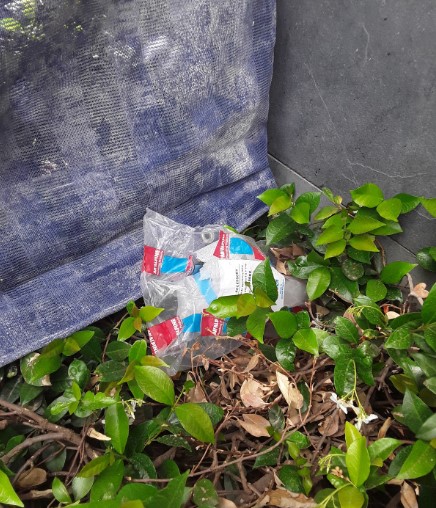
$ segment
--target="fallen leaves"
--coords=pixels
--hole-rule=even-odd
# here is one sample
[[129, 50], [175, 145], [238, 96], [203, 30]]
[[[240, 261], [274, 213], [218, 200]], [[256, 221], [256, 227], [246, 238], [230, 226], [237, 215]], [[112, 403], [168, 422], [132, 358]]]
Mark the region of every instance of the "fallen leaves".
[[304, 399], [302, 395], [295, 384], [290, 382], [287, 376], [278, 371], [276, 373], [278, 387], [289, 407], [295, 409], [301, 409], [304, 403]]
[[276, 489], [268, 491], [263, 498], [261, 498], [254, 508], [262, 508], [266, 506], [273, 506], [283, 508], [315, 508], [319, 505], [311, 498], [309, 498], [300, 493], [296, 493], [281, 489]]
[[243, 420], [238, 420], [240, 425], [250, 434], [255, 437], [271, 437], [267, 430], [270, 425], [269, 421], [263, 417], [259, 415], [253, 414], [243, 414], [242, 416]]
[[[245, 407], [261, 408], [266, 406], [267, 404], [263, 399], [265, 388], [262, 384], [252, 379], [246, 379], [243, 383], [240, 389], [240, 396], [243, 403]], [[268, 390], [268, 388], [265, 389]]]

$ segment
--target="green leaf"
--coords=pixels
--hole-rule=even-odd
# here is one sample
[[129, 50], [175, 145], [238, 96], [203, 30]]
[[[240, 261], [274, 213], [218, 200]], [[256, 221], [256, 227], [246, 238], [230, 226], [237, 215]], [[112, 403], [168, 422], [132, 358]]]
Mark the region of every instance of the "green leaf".
[[150, 457], [144, 453], [135, 453], [129, 459], [130, 463], [137, 472], [136, 476], [142, 479], [146, 479], [148, 478], [153, 479], [157, 478], [157, 475], [155, 467]]
[[334, 319], [335, 331], [337, 336], [344, 339], [349, 342], [354, 343], [359, 343], [359, 333], [357, 328], [355, 324], [348, 319], [341, 316], [339, 316]]
[[221, 407], [216, 405], [216, 404], [205, 402], [201, 402], [197, 404], [206, 412], [209, 417], [211, 421], [213, 426], [217, 425], [224, 417], [224, 411]]
[[[133, 344], [129, 352], [129, 362], [141, 362], [146, 356], [147, 352], [147, 344], [145, 340], [141, 339], [142, 340], [136, 340]], [[155, 357], [150, 356], [147, 358], [153, 358], [152, 363], [156, 360], [160, 362], [163, 361]], [[152, 364], [152, 366], [157, 366], [159, 365]], [[148, 361], [146, 357], [145, 361]]]
[[385, 220], [385, 225], [372, 231], [372, 235], [373, 234], [377, 236], [387, 236], [401, 233], [403, 230], [399, 223], [397, 222]]
[[302, 194], [296, 199], [295, 204], [298, 205], [301, 203], [305, 203], [309, 204], [310, 208], [310, 216], [316, 210], [318, 206], [319, 206], [321, 193], [319, 192], [306, 192]]
[[432, 393], [436, 394], [436, 376], [425, 380], [424, 383], [424, 384]]
[[308, 280], [306, 288], [307, 294], [310, 300], [312, 301], [324, 294], [328, 288], [330, 284], [331, 280], [331, 273], [328, 267], [321, 267], [316, 269], [309, 274]]
[[401, 406], [394, 408], [393, 414], [396, 420], [405, 425], [411, 430], [416, 433], [424, 423], [432, 414], [432, 412], [426, 404], [417, 396], [407, 389]]
[[30, 353], [20, 360], [20, 370], [26, 383], [35, 386], [46, 386], [50, 384], [49, 380], [46, 376], [58, 370], [61, 365], [61, 360], [60, 356], [52, 356], [46, 357], [38, 353]]
[[426, 354], [422, 353], [414, 353], [411, 355], [417, 364], [427, 377], [430, 378], [436, 375], [436, 357], [427, 353]]
[[268, 245], [280, 243], [290, 236], [295, 230], [296, 224], [287, 214], [283, 213], [278, 216], [270, 221], [267, 227], [266, 232], [266, 244]]
[[191, 403], [186, 403], [175, 407], [175, 411], [176, 415], [185, 431], [200, 441], [210, 443], [214, 443], [214, 432], [211, 420], [208, 415], [204, 410], [204, 409], [197, 404]]
[[257, 196], [257, 199], [261, 200], [262, 202], [268, 206], [271, 206], [276, 199], [280, 197], [285, 197], [289, 195], [284, 191], [280, 189], [276, 188], [273, 189], [268, 189], [261, 194]]
[[370, 460], [369, 453], [366, 446], [366, 440], [364, 437], [360, 437], [352, 442], [347, 451], [345, 459], [348, 473], [351, 481], [357, 488], [364, 484], [370, 473]]
[[297, 204], [291, 209], [290, 216], [297, 224], [308, 224], [310, 221], [310, 207], [309, 203], [303, 202]]
[[147, 504], [147, 508], [174, 508], [182, 506], [184, 505], [185, 486], [189, 471], [173, 479], [168, 483], [167, 487], [159, 491], [157, 495], [150, 500]]
[[396, 198], [391, 198], [380, 203], [377, 207], [377, 211], [380, 216], [388, 220], [397, 221], [399, 216], [402, 212], [402, 201]]
[[347, 243], [346, 240], [342, 239], [335, 242], [329, 243], [326, 248], [324, 259], [329, 259], [338, 256], [344, 252]]
[[352, 302], [355, 297], [359, 294], [359, 287], [357, 281], [351, 281], [345, 276], [340, 268], [336, 267], [331, 267], [331, 281], [329, 289], [340, 297], [344, 300], [348, 302]]
[[113, 447], [118, 453], [123, 454], [127, 442], [129, 431], [129, 420], [122, 404], [119, 402], [108, 407], [105, 411], [105, 434], [111, 438], [111, 442]]
[[169, 376], [159, 368], [150, 366], [137, 366], [135, 369], [135, 378], [139, 387], [147, 396], [156, 401], [170, 406], [174, 404], [175, 400], [174, 386], [173, 382]]
[[376, 229], [384, 226], [385, 224], [378, 220], [365, 215], [363, 215], [358, 212], [352, 220], [349, 225], [347, 229], [352, 233], [356, 235], [367, 233]]
[[288, 261], [288, 267], [292, 275], [299, 278], [303, 279], [307, 279], [310, 273], [316, 269], [323, 266], [323, 264], [314, 262], [309, 260], [308, 256], [299, 256], [295, 262]]
[[428, 247], [420, 250], [416, 255], [418, 263], [421, 267], [427, 270], [435, 272], [436, 270], [436, 262], [431, 253], [433, 248]]
[[294, 363], [296, 350], [296, 347], [292, 340], [286, 339], [282, 339], [277, 342], [275, 349], [277, 360], [283, 368], [292, 373], [295, 369]]
[[258, 288], [256, 288], [253, 292], [254, 297], [256, 305], [263, 308], [268, 308], [274, 305], [275, 302], [270, 299], [262, 289]]
[[412, 270], [412, 269], [418, 265], [411, 263], [396, 261], [388, 264], [383, 268], [380, 274], [381, 281], [387, 284], [396, 284], [400, 282], [404, 276]]
[[314, 356], [318, 356], [319, 350], [317, 339], [315, 334], [312, 329], [308, 328], [309, 329], [301, 329], [296, 332], [292, 338], [293, 342], [298, 348], [302, 350], [310, 353], [314, 355]]
[[25, 506], [16, 493], [7, 475], [0, 469], [0, 503], [16, 506], [23, 507]]
[[323, 245], [331, 243], [336, 242], [344, 238], [344, 231], [341, 227], [335, 226], [330, 226], [325, 229], [319, 236], [317, 239], [317, 245]]
[[269, 259], [267, 259], [259, 264], [254, 271], [252, 277], [252, 285], [254, 290], [260, 288], [269, 298], [275, 302], [278, 297], [278, 293], [277, 286], [271, 267]]
[[413, 323], [408, 323], [394, 330], [385, 343], [385, 348], [404, 349], [408, 349], [412, 345], [414, 341], [413, 336], [411, 332], [411, 324], [413, 328]]
[[430, 324], [436, 322], [436, 284], [434, 284], [424, 302], [421, 313], [422, 315], [422, 321], [427, 324]]
[[418, 439], [414, 444], [410, 452], [396, 477], [398, 480], [413, 479], [421, 477], [431, 472], [436, 464], [436, 450], [430, 444]]
[[123, 320], [120, 327], [118, 335], [118, 340], [123, 341], [129, 338], [137, 331], [135, 326], [134, 323], [136, 318], [132, 316]]
[[[117, 502], [134, 501], [139, 500], [145, 503], [149, 502], [156, 494], [158, 492], [156, 487], [152, 485], [143, 484], [137, 483], [128, 483], [121, 488], [116, 497]], [[136, 508], [135, 507], [128, 505], [128, 508]], [[122, 507], [127, 508], [123, 503]], [[141, 505], [142, 508], [148, 505]]]
[[349, 485], [339, 490], [337, 495], [341, 508], [360, 508], [364, 506], [365, 502], [365, 498], [361, 491], [357, 489], [354, 485]]
[[268, 413], [268, 419], [274, 429], [274, 430], [279, 431], [279, 432], [283, 430], [285, 426], [285, 418], [283, 412], [281, 408], [278, 404], [275, 404], [269, 408]]
[[257, 457], [253, 466], [253, 469], [255, 469], [267, 466], [277, 466], [279, 458], [280, 452], [280, 447], [276, 447], [270, 451], [263, 454]]
[[380, 204], [383, 200], [383, 194], [381, 189], [376, 185], [372, 183], [367, 183], [351, 191], [350, 193], [354, 202], [360, 206], [364, 207], [373, 208]]
[[304, 493], [304, 488], [302, 482], [301, 476], [299, 476], [297, 466], [285, 465], [280, 468], [280, 469], [277, 475], [281, 482], [283, 483], [284, 487], [292, 492], [300, 493]]
[[436, 217], [436, 198], [432, 198], [428, 199], [421, 196], [420, 201], [421, 205], [426, 209], [428, 213], [434, 217]]
[[299, 329], [304, 329], [309, 328], [311, 323], [311, 319], [309, 314], [307, 311], [303, 310], [296, 313], [297, 324]]
[[420, 198], [409, 194], [401, 193], [396, 195], [395, 194], [394, 198], [400, 200], [402, 204], [401, 214], [402, 213], [403, 214], [408, 213], [417, 207], [420, 203]]
[[210, 304], [206, 311], [215, 316], [220, 318], [235, 317], [238, 315], [238, 303], [239, 295], [232, 295], [230, 296], [223, 296], [216, 299]]
[[353, 236], [348, 242], [350, 246], [358, 250], [369, 252], [379, 252], [379, 250], [376, 246], [374, 242], [375, 236], [367, 234], [363, 234], [361, 235]]
[[79, 351], [93, 338], [95, 334], [95, 330], [83, 330], [74, 333], [65, 339], [64, 342], [63, 354], [66, 356], [71, 356]]
[[270, 311], [267, 309], [258, 307], [248, 318], [246, 323], [247, 327], [247, 331], [255, 338], [262, 343], [265, 329], [266, 321], [268, 315]]
[[320, 210], [314, 218], [316, 220], [324, 220], [340, 211], [336, 206], [333, 206], [329, 205], [331, 206], [326, 206], [320, 209]]
[[62, 503], [71, 503], [72, 501], [67, 489], [63, 483], [59, 478], [55, 477], [53, 480], [52, 485], [52, 489], [53, 495], [58, 502]]
[[269, 216], [275, 215], [286, 210], [291, 206], [292, 202], [291, 197], [285, 193], [284, 194], [276, 198], [271, 205], [269, 210], [268, 215]]
[[255, 299], [253, 295], [248, 293], [239, 295], [237, 302], [237, 309], [238, 313], [236, 317], [238, 318], [242, 317], [247, 316], [253, 312], [257, 307]]
[[247, 329], [246, 326], [246, 319], [245, 317], [237, 319], [236, 317], [232, 317], [228, 320], [227, 325], [227, 333], [228, 335], [233, 337], [237, 335], [241, 335], [245, 333]]
[[269, 314], [269, 318], [271, 322], [272, 322], [277, 333], [281, 338], [287, 339], [291, 337], [296, 332], [298, 327], [296, 318], [294, 314], [288, 311], [277, 311]]
[[343, 395], [350, 392], [354, 388], [355, 384], [356, 369], [355, 362], [349, 355], [341, 354], [335, 358], [334, 379], [334, 383], [336, 390], [339, 395]]
[[139, 315], [141, 318], [143, 322], [149, 322], [153, 320], [158, 316], [159, 316], [164, 309], [165, 308], [159, 308], [152, 306], [142, 306], [139, 310]]
[[378, 459], [383, 462], [391, 455], [394, 450], [403, 444], [402, 441], [396, 439], [390, 438], [383, 438], [378, 440], [371, 444], [368, 448], [371, 464]]
[[122, 459], [114, 460], [114, 463], [106, 468], [98, 477], [93, 484], [90, 495], [90, 501], [93, 502], [109, 500], [114, 499], [121, 485], [124, 474], [124, 464]]
[[204, 478], [197, 481], [194, 486], [193, 491], [193, 500], [198, 508], [211, 508], [219, 504], [219, 498], [215, 488], [213, 484], [210, 480]]
[[436, 438], [436, 412], [423, 423], [416, 434], [416, 437], [422, 440], [426, 441], [430, 441]]
[[348, 256], [352, 259], [358, 261], [358, 262], [370, 265], [371, 264], [371, 260], [372, 254], [369, 252], [365, 251], [361, 251], [349, 246], [347, 249]]
[[349, 422], [347, 420], [345, 423], [345, 437], [347, 449], [349, 449], [352, 443], [356, 440], [361, 438], [362, 436], [356, 427]]
[[342, 271], [347, 278], [352, 281], [356, 281], [360, 279], [364, 274], [364, 269], [363, 265], [357, 262], [347, 258], [343, 262], [341, 266]]
[[159, 436], [154, 440], [158, 442], [166, 445], [170, 447], [183, 448], [190, 452], [192, 451], [191, 447], [188, 442], [187, 440], [180, 436], [171, 435], [169, 434], [165, 434], [167, 435]]
[[102, 363], [97, 367], [95, 371], [100, 377], [100, 382], [113, 382], [121, 380], [126, 370], [126, 366], [123, 363], [117, 362], [113, 360], [109, 360], [109, 361]]
[[74, 359], [71, 363], [68, 368], [68, 375], [70, 379], [76, 382], [78, 386], [83, 390], [88, 383], [90, 378], [90, 372], [85, 362], [81, 361], [83, 360]]
[[424, 332], [424, 337], [427, 344], [431, 349], [436, 352], [436, 322], [432, 323], [428, 326], [426, 328]]
[[33, 386], [26, 383], [24, 383], [20, 385], [19, 389], [20, 397], [20, 401], [21, 405], [26, 405], [40, 395], [44, 389], [44, 387]]
[[377, 302], [382, 300], [386, 297], [387, 293], [387, 289], [385, 285], [380, 280], [376, 279], [371, 279], [367, 282], [366, 289], [366, 295], [374, 301]]
[[86, 496], [91, 489], [94, 482], [94, 476], [87, 477], [87, 478], [75, 476], [72, 481], [72, 486], [71, 484], [73, 496], [76, 501], [81, 499]]
[[93, 459], [89, 462], [81, 469], [77, 475], [77, 477], [85, 478], [89, 478], [98, 475], [108, 467], [110, 463], [110, 455], [106, 454]]

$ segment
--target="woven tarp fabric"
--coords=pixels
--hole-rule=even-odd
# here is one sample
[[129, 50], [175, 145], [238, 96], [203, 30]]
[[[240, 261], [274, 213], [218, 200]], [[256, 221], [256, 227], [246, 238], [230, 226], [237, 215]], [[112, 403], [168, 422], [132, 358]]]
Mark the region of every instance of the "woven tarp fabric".
[[0, 366], [59, 337], [63, 337], [123, 307], [128, 300], [140, 297], [139, 275], [142, 252], [142, 218], [147, 207], [187, 224], [228, 223], [241, 230], [264, 211], [255, 196], [274, 184], [267, 162], [266, 125], [275, 31], [275, 0], [13, 0], [0, 3]]

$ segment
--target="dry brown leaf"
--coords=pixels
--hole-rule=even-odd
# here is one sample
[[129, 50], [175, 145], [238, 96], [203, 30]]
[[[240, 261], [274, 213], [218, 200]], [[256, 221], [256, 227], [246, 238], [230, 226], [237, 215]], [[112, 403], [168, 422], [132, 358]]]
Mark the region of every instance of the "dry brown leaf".
[[229, 400], [231, 400], [232, 397], [230, 395], [227, 389], [224, 379], [221, 379], [220, 390], [221, 395], [225, 398]]
[[381, 439], [385, 437], [392, 423], [392, 418], [388, 417], [384, 422], [378, 432], [377, 439]]
[[101, 433], [97, 431], [93, 428], [92, 427], [88, 429], [87, 434], [88, 437], [102, 441], [109, 441], [112, 439], [106, 435]]
[[260, 355], [256, 355], [258, 354], [252, 356], [247, 366], [243, 371], [243, 373], [247, 373], [254, 369], [258, 364], [259, 363]]
[[219, 499], [218, 508], [237, 508], [237, 506], [233, 501], [225, 499], [220, 497]]
[[418, 283], [413, 289], [412, 293], [419, 297], [424, 299], [425, 298], [427, 297], [429, 292], [426, 289], [426, 283]]
[[207, 399], [205, 393], [202, 388], [200, 383], [198, 381], [195, 386], [191, 389], [187, 395], [187, 397], [188, 401], [194, 403], [207, 402]]
[[290, 275], [290, 271], [288, 270], [287, 265], [286, 263], [280, 260], [277, 260], [276, 265], [275, 267], [277, 271], [284, 275]]
[[256, 437], [271, 437], [266, 429], [266, 428], [270, 426], [270, 422], [263, 417], [259, 415], [253, 414], [243, 414], [242, 416], [244, 421], [238, 420], [240, 425], [244, 428], [247, 432]]
[[418, 504], [415, 492], [413, 488], [406, 482], [404, 482], [401, 487], [401, 502], [404, 508], [418, 508]]
[[276, 372], [277, 382], [278, 386], [283, 396], [288, 404], [291, 408], [300, 409], [304, 403], [304, 399], [300, 392], [294, 383], [290, 382], [287, 376], [278, 371]]
[[273, 506], [283, 508], [315, 508], [318, 506], [315, 502], [313, 498], [309, 498], [302, 494], [292, 492], [282, 489], [278, 489], [274, 490], [271, 490], [256, 504], [254, 508], [262, 508], [266, 506]]
[[265, 406], [266, 404], [262, 398], [264, 394], [262, 389], [262, 385], [258, 382], [252, 379], [246, 379], [243, 383], [240, 390], [240, 396], [243, 403], [245, 407], [249, 407], [260, 408]]
[[330, 312], [330, 310], [325, 307], [318, 305], [316, 305], [315, 308], [316, 314], [321, 317], [328, 315]]
[[40, 485], [46, 482], [47, 478], [47, 473], [44, 469], [38, 468], [34, 468], [27, 471], [20, 475], [16, 483], [17, 487], [22, 489], [26, 489]]
[[387, 311], [385, 315], [386, 315], [387, 319], [390, 320], [394, 319], [400, 316], [400, 314], [396, 312], [392, 311]]
[[334, 413], [326, 417], [321, 423], [318, 428], [321, 435], [327, 436], [331, 436], [335, 434], [339, 429], [339, 415], [337, 410]]

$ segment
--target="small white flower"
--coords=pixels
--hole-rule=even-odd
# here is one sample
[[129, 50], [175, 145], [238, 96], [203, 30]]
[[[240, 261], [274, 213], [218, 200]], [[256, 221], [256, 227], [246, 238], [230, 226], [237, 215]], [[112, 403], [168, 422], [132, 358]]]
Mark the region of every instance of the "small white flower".
[[344, 399], [338, 398], [337, 394], [333, 392], [332, 394], [331, 392], [330, 400], [336, 404], [339, 409], [341, 409], [346, 415], [348, 412], [348, 408], [352, 406], [352, 404]]
[[367, 424], [374, 420], [378, 418], [378, 416], [374, 414], [366, 415], [366, 413], [365, 412], [361, 410], [357, 416], [357, 420], [354, 424], [356, 428], [360, 431], [362, 424]]

